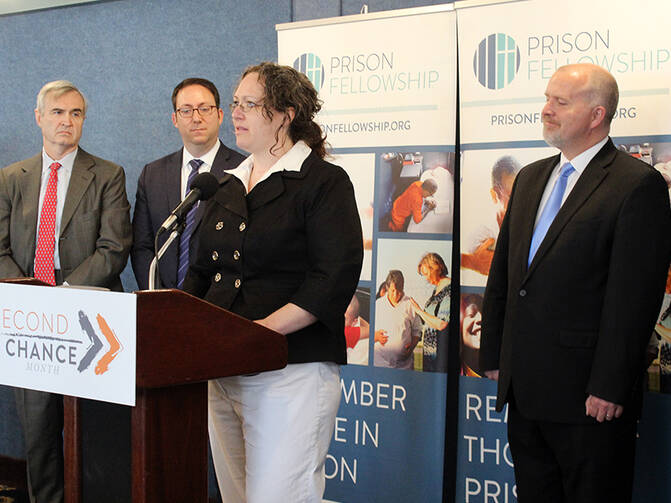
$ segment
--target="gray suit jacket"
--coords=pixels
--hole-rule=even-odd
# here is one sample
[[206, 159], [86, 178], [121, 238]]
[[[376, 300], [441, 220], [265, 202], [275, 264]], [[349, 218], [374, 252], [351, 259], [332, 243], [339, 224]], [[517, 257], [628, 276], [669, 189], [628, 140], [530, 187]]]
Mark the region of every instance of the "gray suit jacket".
[[[64, 280], [69, 284], [106, 287], [118, 291], [123, 290], [119, 275], [125, 266], [132, 241], [130, 221], [130, 206], [126, 195], [124, 170], [119, 166], [91, 155], [79, 148], [75, 161], [65, 200], [58, 241], [61, 269]], [[38, 154], [32, 158], [15, 163], [0, 170], [0, 278], [32, 276], [36, 242], [42, 157]]]

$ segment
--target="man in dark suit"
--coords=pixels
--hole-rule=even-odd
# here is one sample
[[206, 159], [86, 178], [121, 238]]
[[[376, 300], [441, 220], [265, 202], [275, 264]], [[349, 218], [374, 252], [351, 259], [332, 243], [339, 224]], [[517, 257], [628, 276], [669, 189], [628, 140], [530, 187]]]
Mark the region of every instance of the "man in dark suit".
[[[219, 179], [226, 170], [237, 167], [244, 159], [242, 155], [226, 147], [217, 137], [223, 117], [218, 90], [211, 81], [200, 78], [188, 78], [176, 86], [172, 94], [173, 113], [172, 121], [182, 137], [184, 148], [167, 156], [152, 162], [145, 166], [139, 179], [133, 219], [134, 244], [131, 253], [131, 261], [139, 289], [147, 289], [150, 264], [154, 256], [154, 242], [156, 234], [161, 225], [188, 192], [188, 185], [195, 174], [209, 171]], [[161, 259], [159, 268], [161, 284], [166, 288], [180, 288], [188, 267], [190, 257], [195, 257], [197, 239], [193, 239], [202, 215], [202, 204], [193, 213], [193, 225], [183, 233], [179, 242], [173, 243]], [[169, 234], [165, 233], [159, 238], [159, 248], [166, 240]]]
[[508, 402], [508, 435], [515, 468], [519, 502], [610, 502], [631, 501], [636, 424], [641, 404], [646, 345], [660, 307], [671, 250], [671, 214], [668, 194], [662, 177], [648, 165], [616, 149], [607, 134], [619, 100], [615, 78], [600, 67], [584, 64], [561, 67], [549, 81], [542, 115], [545, 141], [559, 149], [562, 154], [530, 164], [518, 174], [499, 236], [485, 293], [480, 362], [488, 377], [498, 380], [498, 411]]
[[[122, 291], [120, 275], [126, 263], [131, 244], [130, 209], [125, 190], [125, 174], [120, 166], [91, 155], [78, 147], [88, 105], [81, 92], [69, 81], [54, 81], [45, 85], [38, 94], [35, 119], [43, 134], [43, 152], [34, 157], [11, 165], [0, 170], [0, 278], [34, 277], [50, 284], [90, 285]], [[60, 395], [21, 389], [16, 389], [17, 407], [24, 430], [29, 491], [32, 502], [51, 503], [63, 502], [63, 458], [62, 449], [63, 403]]]

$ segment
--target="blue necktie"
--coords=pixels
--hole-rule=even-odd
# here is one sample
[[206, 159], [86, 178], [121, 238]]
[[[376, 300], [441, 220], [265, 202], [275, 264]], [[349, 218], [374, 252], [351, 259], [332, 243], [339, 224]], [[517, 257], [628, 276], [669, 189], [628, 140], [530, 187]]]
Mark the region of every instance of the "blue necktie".
[[576, 170], [568, 161], [562, 166], [559, 177], [557, 179], [543, 211], [535, 228], [530, 247], [528, 258], [528, 266], [530, 265], [548, 230], [560, 209], [563, 197], [566, 189], [569, 176]]
[[[198, 206], [196, 203], [187, 214], [186, 218], [185, 227], [180, 237], [179, 248], [179, 258], [177, 276], [177, 287], [181, 289], [189, 266], [189, 253], [190, 239], [195, 226], [195, 217]], [[185, 196], [189, 191], [193, 180], [198, 173], [199, 168], [204, 162], [199, 159], [192, 159], [189, 163], [191, 170], [188, 177]]]

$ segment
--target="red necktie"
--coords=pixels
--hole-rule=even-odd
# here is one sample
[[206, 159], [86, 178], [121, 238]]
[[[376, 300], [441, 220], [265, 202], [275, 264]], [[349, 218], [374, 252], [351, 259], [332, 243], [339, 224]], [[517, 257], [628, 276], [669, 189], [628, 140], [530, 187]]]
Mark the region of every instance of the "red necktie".
[[56, 213], [57, 201], [57, 185], [58, 177], [57, 170], [62, 166], [58, 163], [54, 162], [49, 167], [51, 171], [49, 177], [40, 215], [38, 239], [34, 264], [34, 274], [35, 278], [55, 286], [54, 257]]

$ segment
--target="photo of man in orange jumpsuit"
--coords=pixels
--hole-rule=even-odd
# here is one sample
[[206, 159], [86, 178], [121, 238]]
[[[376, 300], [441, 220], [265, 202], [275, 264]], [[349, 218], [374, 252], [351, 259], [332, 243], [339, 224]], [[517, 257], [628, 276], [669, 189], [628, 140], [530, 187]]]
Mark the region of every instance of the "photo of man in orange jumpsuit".
[[427, 179], [424, 181], [418, 181], [414, 182], [394, 201], [390, 216], [389, 227], [392, 231], [399, 232], [405, 231], [408, 223], [408, 217], [412, 216], [416, 223], [421, 222], [428, 213], [434, 209], [436, 205], [434, 200], [424, 200], [437, 192], [437, 183], [432, 179]]

